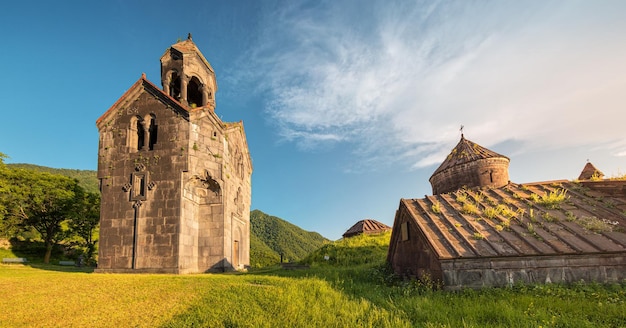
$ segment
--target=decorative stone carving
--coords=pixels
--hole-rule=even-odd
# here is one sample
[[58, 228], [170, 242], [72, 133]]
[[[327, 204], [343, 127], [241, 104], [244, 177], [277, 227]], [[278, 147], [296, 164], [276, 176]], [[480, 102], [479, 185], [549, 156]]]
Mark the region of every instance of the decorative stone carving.
[[217, 196], [219, 196], [221, 192], [221, 188], [218, 182], [211, 177], [210, 173], [206, 170], [205, 169], [204, 176], [195, 175], [194, 178], [195, 178], [201, 183], [202, 187], [212, 191]]

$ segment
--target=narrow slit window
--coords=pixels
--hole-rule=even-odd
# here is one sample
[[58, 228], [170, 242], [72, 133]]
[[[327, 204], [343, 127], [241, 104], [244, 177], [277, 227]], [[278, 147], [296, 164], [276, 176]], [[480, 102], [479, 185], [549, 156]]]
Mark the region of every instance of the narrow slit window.
[[139, 120], [137, 120], [137, 125], [136, 127], [137, 131], [137, 150], [141, 150], [143, 148], [144, 144], [145, 134], [142, 122]]
[[156, 124], [156, 119], [154, 115], [151, 115], [150, 119], [149, 128], [149, 140], [148, 144], [149, 146], [149, 150], [154, 150], [154, 147], [157, 142], [158, 132], [158, 127]]
[[401, 240], [403, 241], [405, 241], [409, 240], [409, 235], [408, 222], [405, 222], [401, 224]]

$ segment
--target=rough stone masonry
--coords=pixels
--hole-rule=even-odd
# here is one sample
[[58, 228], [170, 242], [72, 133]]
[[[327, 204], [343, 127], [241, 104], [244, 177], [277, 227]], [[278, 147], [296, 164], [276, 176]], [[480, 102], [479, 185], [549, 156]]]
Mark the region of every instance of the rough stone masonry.
[[188, 35], [188, 39], [177, 43], [168, 48], [161, 58], [161, 90], [143, 76], [106, 112], [96, 122], [99, 132], [98, 171], [102, 201], [101, 210], [98, 268], [95, 272], [132, 272], [177, 273], [211, 272], [243, 269], [249, 265], [249, 246], [252, 163], [242, 122], [224, 123], [215, 113], [215, 96], [217, 85], [214, 70]]

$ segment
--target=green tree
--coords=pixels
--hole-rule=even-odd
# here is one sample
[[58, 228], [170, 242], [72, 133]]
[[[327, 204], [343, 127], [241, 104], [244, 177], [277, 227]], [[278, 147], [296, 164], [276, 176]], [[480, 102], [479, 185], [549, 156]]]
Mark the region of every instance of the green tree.
[[13, 191], [15, 182], [15, 174], [11, 168], [4, 164], [4, 159], [9, 157], [0, 152], [0, 236], [8, 239], [17, 235], [20, 230], [20, 221], [18, 217], [11, 215], [12, 204], [17, 202], [16, 198], [17, 198]]
[[87, 192], [80, 197], [80, 202], [77, 206], [77, 210], [74, 217], [70, 220], [70, 229], [81, 241], [81, 246], [86, 249], [86, 258], [90, 261], [93, 257], [97, 240], [94, 237], [94, 233], [98, 227], [100, 216], [100, 195], [95, 193]]
[[[4, 154], [0, 152], [0, 224], [3, 223], [4, 219], [4, 215], [6, 214], [6, 208], [4, 204], [4, 198], [5, 194], [7, 191], [7, 185], [8, 185], [4, 178], [5, 174], [5, 172], [7, 169], [5, 164], [4, 163], [4, 159], [8, 157]], [[1, 231], [1, 226], [0, 229]]]
[[53, 247], [68, 235], [62, 228], [62, 223], [77, 216], [78, 209], [84, 192], [76, 180], [64, 176], [22, 169], [14, 169], [9, 171], [8, 177], [10, 181], [9, 190], [9, 215], [23, 228], [31, 227], [39, 233], [44, 242], [46, 249], [44, 257], [44, 263], [49, 263]]

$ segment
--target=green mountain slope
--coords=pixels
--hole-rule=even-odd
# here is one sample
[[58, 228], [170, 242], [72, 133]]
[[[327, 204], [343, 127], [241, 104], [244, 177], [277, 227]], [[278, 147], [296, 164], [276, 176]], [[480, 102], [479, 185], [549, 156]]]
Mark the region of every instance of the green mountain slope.
[[280, 262], [280, 255], [276, 252], [270, 248], [253, 233], [250, 233], [250, 266], [254, 268], [258, 268], [263, 267], [274, 265]]
[[28, 169], [57, 174], [73, 178], [79, 181], [79, 185], [87, 191], [94, 193], [99, 193], [99, 183], [97, 177], [97, 172], [93, 170], [64, 169], [53, 168], [31, 164], [26, 164], [20, 163], [18, 164], [6, 164], [9, 166], [16, 168], [21, 168]]
[[[259, 210], [253, 210], [250, 215], [251, 229], [251, 265], [254, 266], [257, 262], [262, 263], [254, 256], [262, 256], [272, 258], [275, 254], [279, 259], [282, 253], [284, 261], [293, 262], [298, 261], [317, 249], [329, 241], [318, 233], [306, 231], [280, 218], [266, 214]], [[274, 255], [264, 253], [268, 250], [258, 244], [257, 248], [252, 246], [253, 239], [252, 235], [273, 252]]]

